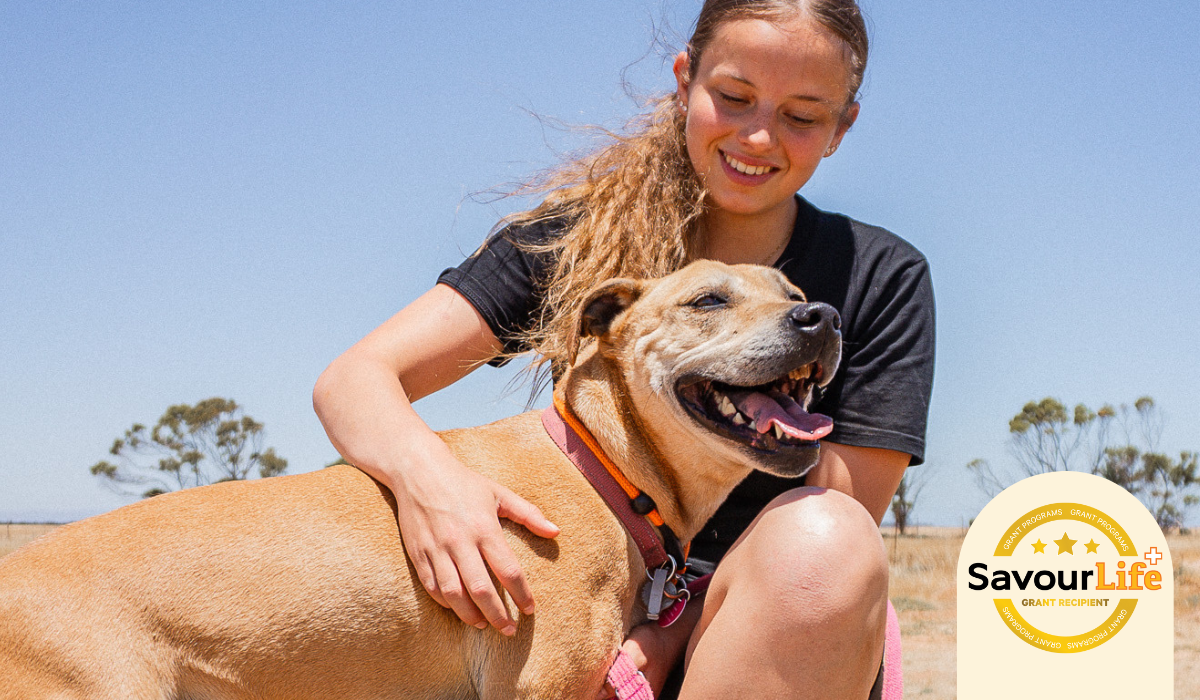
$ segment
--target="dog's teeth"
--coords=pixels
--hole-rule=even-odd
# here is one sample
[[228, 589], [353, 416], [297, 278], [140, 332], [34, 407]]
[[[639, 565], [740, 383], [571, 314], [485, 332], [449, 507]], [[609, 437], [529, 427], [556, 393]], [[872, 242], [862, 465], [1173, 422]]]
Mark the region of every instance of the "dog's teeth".
[[722, 396], [718, 408], [722, 415], [726, 417], [729, 417], [737, 413], [737, 409], [727, 396]]
[[777, 422], [773, 426], [776, 439], [782, 440], [784, 435], [783, 431], [781, 427]]
[[752, 430], [757, 430], [756, 420], [750, 420], [749, 425], [748, 423], [748, 428]]
[[809, 364], [790, 372], [788, 376], [791, 380], [800, 381], [809, 377], [811, 373], [812, 365]]
[[740, 413], [736, 413], [732, 416], [731, 421], [736, 425], [741, 426], [746, 424], [746, 419]]

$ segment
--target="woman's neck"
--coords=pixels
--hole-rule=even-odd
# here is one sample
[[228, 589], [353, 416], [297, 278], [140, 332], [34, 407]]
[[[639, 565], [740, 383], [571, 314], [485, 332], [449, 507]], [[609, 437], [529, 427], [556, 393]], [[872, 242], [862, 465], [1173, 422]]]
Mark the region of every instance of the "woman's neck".
[[698, 232], [698, 256], [730, 264], [750, 263], [772, 265], [784, 251], [793, 231], [797, 208], [796, 201], [794, 197], [771, 210], [752, 215], [738, 214], [715, 208], [706, 212], [700, 220]]

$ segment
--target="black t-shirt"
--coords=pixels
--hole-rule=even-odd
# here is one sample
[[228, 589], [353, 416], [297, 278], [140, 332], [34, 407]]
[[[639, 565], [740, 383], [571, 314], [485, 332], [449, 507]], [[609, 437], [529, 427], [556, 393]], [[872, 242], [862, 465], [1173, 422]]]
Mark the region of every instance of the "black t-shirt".
[[[836, 376], [811, 409], [833, 417], [835, 427], [827, 439], [839, 444], [890, 449], [911, 454], [913, 466], [923, 463], [927, 414], [932, 385], [934, 356], [934, 299], [927, 261], [918, 250], [892, 232], [820, 210], [797, 195], [798, 211], [791, 240], [775, 265], [813, 301], [825, 302], [837, 309], [842, 318], [843, 356]], [[445, 270], [438, 281], [455, 289], [475, 306], [508, 351], [521, 351], [512, 339], [513, 332], [530, 325], [540, 302], [537, 281], [548, 272], [550, 260], [520, 250], [509, 236], [541, 241], [560, 232], [564, 224], [553, 221], [500, 231], [458, 267]], [[692, 556], [716, 563], [769, 500], [802, 482], [755, 471], [739, 485], [692, 543]]]

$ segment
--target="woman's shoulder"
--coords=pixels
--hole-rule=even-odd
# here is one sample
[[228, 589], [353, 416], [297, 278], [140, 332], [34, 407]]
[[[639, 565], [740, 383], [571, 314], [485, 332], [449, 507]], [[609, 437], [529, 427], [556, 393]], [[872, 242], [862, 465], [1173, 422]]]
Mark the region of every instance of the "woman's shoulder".
[[[521, 277], [527, 284], [545, 272], [553, 260], [548, 246], [569, 228], [569, 220], [564, 217], [551, 217], [525, 221], [509, 221], [498, 224], [479, 247], [456, 267], [445, 270], [438, 281], [444, 283], [452, 283], [461, 278], [478, 277], [485, 281], [506, 278], [510, 283]], [[498, 271], [505, 271], [504, 275], [497, 275]]]
[[810, 299], [829, 303], [837, 309], [850, 330], [870, 327], [870, 320], [892, 308], [895, 299], [904, 299], [914, 304], [913, 308], [932, 308], [933, 299], [931, 275], [926, 257], [909, 241], [882, 227], [865, 223], [842, 214], [822, 211], [801, 198], [796, 227], [787, 257], [782, 262], [781, 269]]
[[506, 240], [521, 247], [540, 246], [548, 243], [566, 233], [571, 224], [571, 218], [566, 215], [558, 215], [544, 216], [529, 220], [518, 219], [511, 221], [503, 221], [489, 237], [485, 245], [491, 244], [500, 239]]
[[797, 217], [797, 229], [807, 224], [804, 238], [808, 239], [810, 248], [831, 248], [859, 262], [879, 264], [888, 263], [902, 267], [914, 265], [928, 267], [927, 258], [916, 246], [901, 236], [883, 227], [867, 223], [841, 213], [825, 211], [798, 197], [801, 209]]

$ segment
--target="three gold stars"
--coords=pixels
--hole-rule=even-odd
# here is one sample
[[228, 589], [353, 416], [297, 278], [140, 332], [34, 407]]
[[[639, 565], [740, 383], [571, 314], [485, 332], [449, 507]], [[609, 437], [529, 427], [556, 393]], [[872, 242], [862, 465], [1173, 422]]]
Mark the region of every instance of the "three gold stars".
[[[1070, 539], [1065, 531], [1063, 537], [1058, 540], [1052, 540], [1059, 548], [1058, 554], [1074, 554], [1073, 547], [1079, 541]], [[1040, 538], [1035, 542], [1031, 544], [1035, 553], [1046, 553], [1045, 550], [1047, 543], [1043, 543]], [[1088, 553], [1097, 553], [1099, 544], [1093, 539], [1084, 545]]]

